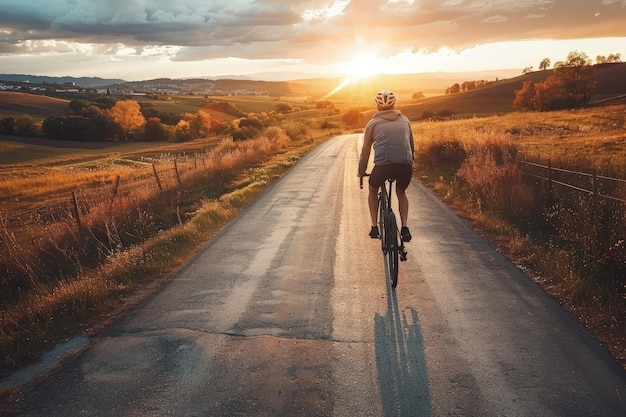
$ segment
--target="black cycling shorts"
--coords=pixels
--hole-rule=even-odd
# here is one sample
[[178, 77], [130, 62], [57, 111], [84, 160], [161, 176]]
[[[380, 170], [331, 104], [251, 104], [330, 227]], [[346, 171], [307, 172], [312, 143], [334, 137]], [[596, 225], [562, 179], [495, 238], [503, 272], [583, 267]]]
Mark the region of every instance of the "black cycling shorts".
[[412, 178], [412, 165], [408, 164], [392, 164], [388, 165], [375, 165], [371, 172], [369, 179], [369, 185], [375, 188], [379, 188], [383, 184], [386, 179], [391, 178], [396, 180], [396, 187], [401, 190], [405, 190], [408, 186]]

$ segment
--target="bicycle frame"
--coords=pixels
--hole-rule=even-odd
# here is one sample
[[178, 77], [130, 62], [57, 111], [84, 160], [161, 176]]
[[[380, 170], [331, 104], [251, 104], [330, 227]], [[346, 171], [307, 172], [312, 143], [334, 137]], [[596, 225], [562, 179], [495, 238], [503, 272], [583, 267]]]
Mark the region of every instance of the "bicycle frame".
[[[395, 233], [398, 238], [395, 243], [398, 247], [401, 258], [401, 261], [406, 261], [407, 252], [406, 252], [402, 238], [392, 206], [392, 190], [395, 179], [387, 179], [384, 184], [380, 187], [379, 194], [379, 221], [383, 226], [387, 223], [389, 227], [395, 229]], [[395, 242], [387, 242], [387, 248], [394, 243]], [[385, 251], [384, 246], [382, 251]], [[385, 219], [389, 219], [386, 222]], [[392, 217], [392, 219], [388, 218]]]
[[[395, 215], [392, 208], [392, 194], [394, 179], [387, 179], [381, 186], [378, 193], [379, 207], [379, 230], [382, 250], [385, 261], [385, 266], [391, 281], [392, 288], [396, 288], [398, 276], [398, 260], [403, 261], [407, 261], [407, 255]], [[363, 177], [361, 177], [361, 188], [363, 188]]]

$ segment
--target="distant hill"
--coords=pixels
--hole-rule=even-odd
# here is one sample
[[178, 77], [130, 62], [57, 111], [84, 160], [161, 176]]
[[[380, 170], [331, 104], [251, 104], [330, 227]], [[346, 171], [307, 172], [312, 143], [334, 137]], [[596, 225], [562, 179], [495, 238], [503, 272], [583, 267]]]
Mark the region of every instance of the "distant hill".
[[69, 77], [71, 76], [61, 77], [42, 76], [19, 74], [0, 74], [0, 81], [11, 82], [28, 82], [34, 84], [63, 84], [70, 83], [79, 86], [92, 88], [101, 87], [124, 82], [124, 80], [118, 79], [106, 79], [95, 77]]
[[[490, 85], [457, 94], [437, 96], [418, 101], [400, 102], [399, 106], [408, 117], [415, 120], [421, 118], [425, 111], [436, 112], [443, 110], [448, 110], [458, 117], [465, 117], [475, 115], [479, 116], [508, 113], [514, 111], [512, 103], [515, 97], [515, 90], [520, 90], [526, 81], [540, 82], [551, 76], [554, 70], [547, 70], [533, 72], [508, 79], [501, 80]], [[595, 65], [597, 83], [596, 88], [588, 105], [601, 104], [626, 103], [626, 63]], [[456, 80], [460, 83], [464, 80]]]
[[[373, 111], [372, 98], [377, 90], [384, 88], [394, 89], [399, 96], [398, 107], [412, 120], [420, 120], [426, 112], [436, 113], [445, 109], [456, 117], [478, 116], [509, 113], [514, 110], [512, 104], [516, 90], [522, 88], [524, 81], [541, 82], [552, 74], [553, 70], [533, 72], [509, 78], [499, 77], [497, 72], [409, 74], [372, 77], [346, 86], [330, 96], [326, 96], [345, 80], [338, 78], [323, 78], [288, 81], [265, 81], [245, 79], [171, 79], [167, 78], [136, 82], [121, 82], [110, 86], [146, 92], [168, 91], [173, 94], [253, 95], [298, 96], [310, 97], [314, 100], [327, 99], [331, 101], [345, 98], [358, 99], [372, 108], [366, 115]], [[0, 114], [15, 115], [29, 114], [38, 117], [66, 114], [68, 100], [60, 100], [41, 95], [34, 95], [23, 93], [7, 93], [0, 96]], [[617, 103], [626, 103], [626, 63], [595, 65], [597, 86], [588, 106]], [[445, 95], [445, 89], [457, 83], [483, 79], [489, 81], [489, 85], [457, 94]], [[427, 98], [420, 100], [412, 100], [412, 94], [423, 91]], [[91, 78], [74, 78], [74, 80], [89, 80], [112, 81]], [[59, 83], [63, 78], [47, 77], [51, 81]]]
[[50, 116], [59, 116], [66, 115], [68, 111], [68, 105], [69, 101], [37, 94], [32, 94], [21, 92], [10, 92], [0, 91], [0, 118], [5, 117], [21, 117], [25, 115], [40, 118], [46, 118]]
[[[384, 88], [395, 90], [400, 95], [411, 96], [414, 92], [421, 91], [430, 96], [443, 94], [447, 87], [458, 81], [483, 79], [491, 81], [504, 78], [519, 73], [517, 69], [460, 73], [425, 73], [390, 75], [379, 75], [352, 83], [339, 90], [334, 90], [346, 80], [340, 77], [328, 78], [294, 78], [297, 74], [291, 72], [289, 81], [264, 80], [254, 77], [233, 76], [232, 78], [222, 76], [214, 79], [207, 77], [184, 79], [163, 78], [140, 81], [128, 81], [120, 79], [106, 79], [95, 77], [58, 77], [17, 74], [0, 74], [0, 81], [8, 82], [36, 84], [73, 84], [77, 87], [94, 88], [113, 88], [140, 92], [162, 94], [252, 94], [281, 96], [288, 95], [297, 95], [310, 96], [316, 99], [322, 98], [334, 91], [332, 98], [368, 98], [377, 91]], [[277, 75], [267, 73], [268, 77]]]

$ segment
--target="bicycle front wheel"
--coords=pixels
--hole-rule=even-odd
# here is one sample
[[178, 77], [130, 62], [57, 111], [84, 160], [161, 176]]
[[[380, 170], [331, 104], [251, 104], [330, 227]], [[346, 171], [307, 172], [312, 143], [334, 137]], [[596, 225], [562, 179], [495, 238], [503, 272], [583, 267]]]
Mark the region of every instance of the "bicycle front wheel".
[[393, 212], [390, 212], [385, 225], [385, 235], [387, 251], [385, 254], [387, 266], [392, 288], [396, 288], [398, 279], [399, 253], [399, 247], [397, 230], [397, 224], [395, 216]]

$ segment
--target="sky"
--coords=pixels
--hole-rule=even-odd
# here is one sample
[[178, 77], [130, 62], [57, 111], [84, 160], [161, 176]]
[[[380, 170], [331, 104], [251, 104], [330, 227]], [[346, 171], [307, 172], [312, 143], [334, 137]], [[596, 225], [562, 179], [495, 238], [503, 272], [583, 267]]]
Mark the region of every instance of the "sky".
[[295, 73], [317, 76], [365, 76], [378, 73], [458, 72], [509, 69], [537, 68], [545, 57], [553, 63], [565, 60], [569, 51], [585, 52], [594, 62], [597, 56], [619, 53], [626, 62], [626, 0], [319, 0], [315, 1], [255, 0], [0, 0], [0, 73], [58, 76], [117, 78], [133, 81], [166, 78], [237, 76], [263, 73], [268, 77], [288, 79]]

